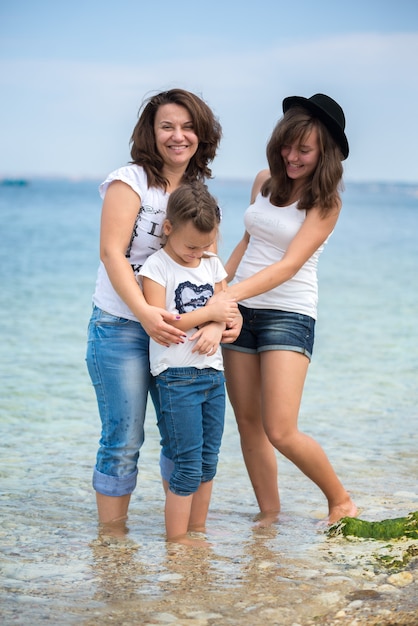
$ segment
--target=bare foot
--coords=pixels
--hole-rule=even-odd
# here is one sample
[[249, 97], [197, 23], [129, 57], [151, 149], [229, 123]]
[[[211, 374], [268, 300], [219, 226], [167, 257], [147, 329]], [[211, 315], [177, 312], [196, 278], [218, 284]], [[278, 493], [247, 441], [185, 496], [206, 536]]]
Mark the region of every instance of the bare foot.
[[170, 538], [167, 538], [167, 543], [172, 543], [179, 544], [191, 547], [208, 548], [212, 546], [205, 538], [203, 534], [199, 533], [191, 533]]
[[128, 534], [129, 530], [127, 524], [127, 515], [107, 522], [99, 522], [99, 535], [103, 535], [112, 537], [123, 538]]
[[278, 522], [280, 510], [272, 511], [261, 512], [255, 517], [254, 521], [256, 522], [255, 527], [258, 528], [262, 528], [269, 527], [275, 523]]
[[338, 505], [329, 507], [329, 514], [327, 520], [326, 520], [328, 525], [331, 525], [337, 522], [341, 519], [345, 517], [356, 517], [358, 513], [357, 507], [348, 495], [347, 500], [342, 503]]
[[194, 533], [205, 534], [206, 532], [206, 527], [203, 525], [189, 525], [188, 529], [188, 533]]
[[93, 541], [94, 545], [98, 545], [118, 548], [123, 549], [129, 549], [136, 550], [139, 546], [135, 541], [127, 537], [129, 530], [126, 523], [127, 519], [126, 516], [104, 523], [99, 523], [99, 530], [97, 540]]

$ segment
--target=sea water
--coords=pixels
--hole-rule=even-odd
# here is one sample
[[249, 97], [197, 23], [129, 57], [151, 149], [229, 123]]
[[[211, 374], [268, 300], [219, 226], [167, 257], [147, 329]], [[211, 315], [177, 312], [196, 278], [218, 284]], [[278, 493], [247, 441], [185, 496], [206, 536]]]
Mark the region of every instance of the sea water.
[[[116, 552], [97, 544], [96, 506], [90, 481], [99, 437], [99, 422], [95, 398], [85, 366], [86, 332], [98, 263], [101, 202], [97, 191], [98, 181], [34, 180], [22, 185], [0, 185], [0, 340], [1, 512], [0, 541], [2, 556], [1, 613], [5, 624], [133, 623], [222, 624], [304, 624], [315, 615], [336, 614], [348, 601], [343, 589], [359, 593], [372, 586], [381, 597], [379, 607], [389, 604], [381, 589], [387, 585], [375, 557], [375, 545], [330, 540], [316, 523], [328, 513], [322, 493], [289, 462], [278, 456], [282, 509], [279, 525], [257, 532], [252, 524], [258, 508], [242, 461], [232, 409], [227, 406], [226, 427], [208, 524], [208, 538], [212, 547], [203, 555], [168, 552], [164, 539], [163, 497], [158, 468], [159, 440], [152, 406], [148, 408], [145, 443], [141, 454], [138, 486], [131, 501], [128, 535], [137, 549]], [[300, 427], [321, 442], [341, 479], [358, 505], [363, 519], [375, 520], [402, 516], [418, 508], [418, 297], [418, 185], [346, 183], [342, 215], [319, 262], [319, 312], [315, 346], [300, 413]], [[212, 180], [210, 187], [222, 208], [220, 255], [225, 260], [243, 233], [243, 214], [249, 200], [251, 181]], [[416, 576], [406, 592], [395, 588], [397, 605], [410, 608], [418, 594]]]

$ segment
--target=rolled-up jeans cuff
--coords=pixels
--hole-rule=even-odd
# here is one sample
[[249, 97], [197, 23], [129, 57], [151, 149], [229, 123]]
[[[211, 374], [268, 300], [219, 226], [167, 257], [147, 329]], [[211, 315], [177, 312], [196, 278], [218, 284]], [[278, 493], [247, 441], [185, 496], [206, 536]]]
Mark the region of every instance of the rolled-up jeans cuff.
[[122, 477], [106, 475], [98, 471], [97, 468], [94, 468], [93, 477], [93, 488], [100, 494], [110, 496], [124, 496], [132, 493], [136, 487], [138, 470], [127, 476]]
[[174, 462], [163, 454], [164, 453], [160, 453], [160, 469], [161, 477], [167, 482], [171, 481], [170, 480], [171, 475], [174, 469]]

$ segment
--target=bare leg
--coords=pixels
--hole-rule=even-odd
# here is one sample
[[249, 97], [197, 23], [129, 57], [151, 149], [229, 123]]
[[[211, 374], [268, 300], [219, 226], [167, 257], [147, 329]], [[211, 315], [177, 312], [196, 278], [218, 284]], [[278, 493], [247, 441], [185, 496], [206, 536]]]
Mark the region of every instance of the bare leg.
[[357, 515], [357, 508], [338, 478], [321, 446], [312, 438], [298, 430], [297, 423], [303, 389], [309, 362], [308, 358], [296, 352], [284, 351], [269, 351], [261, 354], [261, 372], [264, 427], [271, 443], [285, 456], [291, 461], [322, 490], [328, 501], [329, 514], [328, 523], [333, 523], [345, 516], [353, 516]]
[[260, 517], [277, 518], [280, 506], [277, 478], [277, 466], [276, 453], [265, 432], [262, 419], [260, 364], [260, 357], [231, 350], [225, 349], [223, 353], [228, 395], [234, 411], [240, 435], [243, 456], [261, 513]]
[[174, 494], [169, 488], [166, 494], [165, 517], [166, 532], [167, 540], [178, 540], [185, 536], [187, 533], [193, 498], [193, 494], [186, 496], [181, 496]]
[[188, 531], [197, 532], [205, 532], [206, 526], [206, 521], [208, 513], [212, 491], [213, 481], [209, 481], [201, 483], [196, 493], [193, 494], [192, 504], [188, 526]]
[[113, 536], [123, 536], [128, 532], [127, 530], [126, 523], [130, 498], [130, 494], [122, 496], [107, 496], [96, 492], [96, 499], [98, 512], [99, 522], [101, 526], [101, 531], [105, 534], [110, 534]]
[[130, 494], [122, 496], [107, 496], [96, 492], [96, 498], [99, 521], [102, 523], [107, 523], [122, 517], [127, 517], [129, 503], [130, 501]]

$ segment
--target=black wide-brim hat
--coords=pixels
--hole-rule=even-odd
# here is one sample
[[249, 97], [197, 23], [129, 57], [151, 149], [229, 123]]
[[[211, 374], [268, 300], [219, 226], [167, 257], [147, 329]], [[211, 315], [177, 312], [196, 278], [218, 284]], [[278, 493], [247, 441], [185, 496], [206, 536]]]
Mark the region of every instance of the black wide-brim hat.
[[318, 93], [309, 98], [297, 96], [288, 97], [284, 99], [282, 104], [284, 113], [291, 108], [297, 106], [305, 108], [321, 121], [327, 128], [341, 149], [343, 156], [343, 160], [347, 158], [349, 153], [349, 146], [347, 138], [345, 134], [345, 115], [340, 105], [334, 100], [326, 95]]

